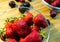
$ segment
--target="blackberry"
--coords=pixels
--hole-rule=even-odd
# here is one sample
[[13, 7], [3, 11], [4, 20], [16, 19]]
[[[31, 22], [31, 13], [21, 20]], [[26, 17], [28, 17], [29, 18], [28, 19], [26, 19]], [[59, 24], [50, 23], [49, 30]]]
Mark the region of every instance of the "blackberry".
[[30, 7], [30, 3], [29, 2], [25, 2], [24, 4], [23, 2], [23, 6], [28, 7]]
[[56, 17], [56, 11], [55, 10], [51, 10], [50, 12], [50, 16], [53, 18]]
[[10, 1], [9, 4], [10, 7], [13, 8], [16, 6], [15, 2], [14, 1]]
[[29, 10], [27, 7], [21, 6], [20, 5], [19, 10], [22, 14], [23, 13], [27, 11], [28, 10]]

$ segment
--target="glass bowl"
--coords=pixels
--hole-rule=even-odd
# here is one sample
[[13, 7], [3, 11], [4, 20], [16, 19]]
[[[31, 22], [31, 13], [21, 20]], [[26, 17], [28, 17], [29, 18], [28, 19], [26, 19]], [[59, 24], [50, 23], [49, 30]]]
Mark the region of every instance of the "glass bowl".
[[47, 37], [43, 39], [43, 42], [49, 42], [50, 34], [50, 26], [49, 26], [46, 28], [41, 30], [45, 32], [45, 37]]
[[44, 0], [42, 0], [43, 3], [49, 7], [51, 8], [49, 9], [54, 9], [58, 12], [60, 12], [60, 7], [55, 7], [51, 5]]

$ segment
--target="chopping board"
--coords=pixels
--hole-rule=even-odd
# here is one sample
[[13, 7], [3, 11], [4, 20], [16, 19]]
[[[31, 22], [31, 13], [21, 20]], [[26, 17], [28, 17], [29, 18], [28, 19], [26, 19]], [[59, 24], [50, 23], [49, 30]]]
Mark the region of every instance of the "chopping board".
[[[50, 37], [49, 42], [60, 42], [60, 13], [57, 13], [57, 16], [55, 18], [51, 18], [50, 15], [50, 11], [49, 7], [44, 4], [41, 0], [33, 0], [33, 2], [30, 2], [31, 5], [42, 14], [43, 14], [45, 18], [50, 20], [51, 23], [50, 28]], [[11, 0], [0, 0], [0, 27], [1, 29], [4, 25], [5, 21], [8, 17], [16, 17], [20, 16], [21, 13], [20, 13], [18, 8], [10, 8], [9, 3]], [[36, 14], [40, 14], [38, 12], [33, 9], [28, 10], [34, 15]], [[20, 5], [22, 3], [18, 3], [16, 2], [17, 5]], [[4, 42], [2, 41], [0, 40], [0, 42]], [[28, 0], [26, 0], [26, 1], [27, 1]]]

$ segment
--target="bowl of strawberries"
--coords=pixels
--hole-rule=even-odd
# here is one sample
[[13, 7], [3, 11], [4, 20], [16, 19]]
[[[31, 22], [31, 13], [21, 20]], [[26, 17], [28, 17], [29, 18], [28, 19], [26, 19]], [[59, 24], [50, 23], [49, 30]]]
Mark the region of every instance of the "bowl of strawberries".
[[[2, 28], [0, 28], [0, 36], [1, 40], [3, 40], [5, 42], [48, 42], [50, 34], [50, 30], [49, 25], [50, 24], [48, 20], [46, 19], [45, 18], [42, 14], [38, 14], [35, 16], [32, 15], [32, 13], [28, 12], [25, 14], [21, 14], [21, 16], [19, 17], [12, 17], [8, 18], [5, 20], [6, 22], [4, 27]], [[34, 17], [34, 18], [33, 19], [33, 17]]]
[[56, 9], [54, 10], [60, 11], [60, 0], [42, 0], [42, 2], [48, 6], [49, 7], [51, 8], [49, 9]]

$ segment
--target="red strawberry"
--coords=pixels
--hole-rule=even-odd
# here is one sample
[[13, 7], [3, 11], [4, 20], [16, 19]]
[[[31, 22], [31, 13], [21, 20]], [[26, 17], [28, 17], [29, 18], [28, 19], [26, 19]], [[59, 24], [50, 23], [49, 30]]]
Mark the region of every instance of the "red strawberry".
[[25, 39], [24, 38], [20, 38], [19, 42], [25, 42]]
[[14, 21], [13, 27], [15, 30], [19, 35], [19, 36], [23, 36], [24, 37], [30, 33], [31, 31], [31, 29], [26, 23], [23, 19], [21, 19], [19, 20], [15, 22]]
[[27, 23], [27, 25], [31, 26], [33, 23], [33, 15], [29, 12], [27, 12], [27, 14], [24, 19]]
[[44, 0], [47, 2], [51, 4], [51, 3], [55, 1], [56, 0]]
[[56, 0], [52, 3], [50, 4], [53, 6], [55, 6], [60, 7], [60, 0]]
[[47, 2], [49, 2], [49, 0], [44, 0]]
[[12, 28], [12, 24], [14, 24], [12, 22], [8, 22], [5, 26], [5, 28]]
[[18, 42], [14, 39], [9, 39], [5, 42]]
[[5, 30], [6, 34], [4, 34], [8, 37], [12, 37], [12, 36], [14, 32], [13, 27], [12, 29], [12, 24], [14, 23], [11, 22], [9, 22], [5, 25], [6, 31]]
[[34, 19], [34, 24], [39, 27], [43, 27], [44, 28], [48, 26], [47, 22], [43, 15], [42, 14], [38, 14]]
[[9, 38], [13, 38], [17, 40], [19, 39], [19, 37], [17, 33], [12, 30], [12, 28], [7, 28], [5, 32], [6, 32], [5, 36]]
[[[6, 29], [5, 34], [6, 37], [18, 39], [20, 37], [18, 35], [14, 30], [12, 26], [14, 24], [12, 22], [8, 22], [5, 26]], [[17, 37], [16, 38], [16, 36], [17, 36]]]
[[33, 31], [34, 30], [39, 31], [40, 28], [36, 26], [34, 26], [32, 30]]
[[5, 32], [7, 33], [5, 34], [7, 37], [11, 37], [14, 32], [12, 29], [13, 28], [7, 28]]
[[25, 38], [25, 42], [42, 42], [42, 38], [40, 34], [35, 30], [33, 31]]

